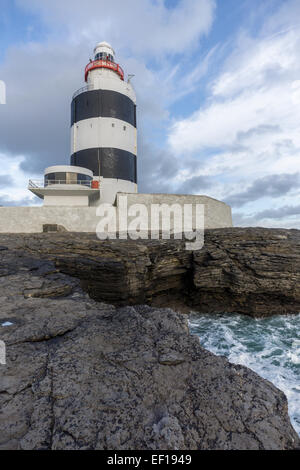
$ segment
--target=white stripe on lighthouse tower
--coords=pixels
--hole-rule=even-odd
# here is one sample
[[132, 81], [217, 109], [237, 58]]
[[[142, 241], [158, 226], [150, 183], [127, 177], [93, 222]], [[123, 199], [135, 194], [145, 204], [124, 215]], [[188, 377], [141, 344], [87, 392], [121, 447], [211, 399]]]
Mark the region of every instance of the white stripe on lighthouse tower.
[[108, 43], [99, 43], [95, 49], [95, 60], [88, 65], [86, 71], [87, 87], [75, 95], [72, 102], [71, 143], [71, 164], [87, 168], [93, 171], [94, 175], [98, 176], [100, 171], [101, 202], [114, 202], [115, 196], [118, 191], [127, 192], [137, 192], [136, 158], [137, 152], [136, 129], [136, 99], [134, 91], [130, 83], [124, 81], [122, 69], [114, 61], [114, 51]]
[[[136, 145], [135, 138], [136, 128], [127, 122], [117, 119], [101, 117], [95, 118], [85, 119], [74, 124], [71, 129], [71, 142], [76, 141], [76, 149], [73, 150], [77, 152], [85, 149], [92, 148], [116, 148], [121, 149], [136, 155]], [[76, 131], [76, 138], [75, 140], [74, 133]]]

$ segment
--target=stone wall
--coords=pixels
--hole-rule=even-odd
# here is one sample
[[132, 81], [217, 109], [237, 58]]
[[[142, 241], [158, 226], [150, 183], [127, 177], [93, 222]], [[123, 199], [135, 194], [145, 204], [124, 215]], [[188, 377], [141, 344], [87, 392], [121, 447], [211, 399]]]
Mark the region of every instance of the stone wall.
[[[64, 227], [67, 231], [76, 232], [86, 232], [95, 233], [97, 225], [100, 220], [96, 213], [97, 207], [80, 207], [45, 206], [41, 207], [0, 207], [0, 233], [39, 233], [43, 231], [43, 225], [47, 224], [60, 225]], [[144, 204], [149, 211], [152, 204], [179, 204], [181, 207], [185, 204], [204, 204], [205, 222], [205, 228], [217, 228], [232, 227], [231, 208], [224, 203], [205, 196], [174, 195], [168, 194], [146, 194], [118, 193], [116, 203], [118, 208], [121, 196], [127, 196], [128, 207], [137, 204]], [[195, 227], [195, 220], [192, 226]]]
[[[194, 207], [197, 204], [204, 204], [204, 221], [206, 229], [232, 227], [232, 220], [231, 207], [226, 204], [225, 203], [209, 197], [201, 195], [190, 195], [168, 194], [144, 194], [140, 193], [136, 194], [127, 194], [117, 193], [117, 206], [119, 206], [120, 197], [126, 195], [127, 197], [128, 206], [132, 206], [134, 204], [143, 204], [148, 208], [149, 214], [151, 204], [167, 204], [170, 206], [176, 204], [183, 206], [186, 204], [193, 204]], [[195, 211], [193, 217], [193, 228], [195, 228]]]
[[42, 207], [0, 207], [0, 233], [39, 233], [43, 231], [43, 225], [62, 225], [67, 231], [82, 232], [95, 232], [97, 223], [96, 212], [96, 207], [71, 207], [46, 206]]

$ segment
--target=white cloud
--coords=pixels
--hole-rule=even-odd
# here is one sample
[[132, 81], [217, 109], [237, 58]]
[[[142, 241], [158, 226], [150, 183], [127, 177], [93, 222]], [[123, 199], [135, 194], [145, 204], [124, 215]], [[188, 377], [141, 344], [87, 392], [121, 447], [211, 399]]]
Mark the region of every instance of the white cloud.
[[46, 23], [57, 27], [58, 23], [63, 25], [69, 37], [76, 43], [82, 40], [92, 40], [92, 44], [104, 38], [112, 43], [120, 50], [130, 49], [131, 53], [162, 56], [167, 53], [181, 52], [189, 48], [194, 49], [201, 35], [209, 32], [213, 20], [215, 7], [215, 0], [181, 0], [175, 8], [170, 9], [165, 6], [163, 0], [125, 0], [86, 0], [84, 3], [80, 0], [18, 0], [18, 4], [27, 8], [29, 7], [36, 12], [40, 11]]
[[[20, 156], [14, 158], [10, 158], [9, 156], [0, 153], [1, 164], [0, 177], [1, 184], [0, 187], [0, 205], [13, 205], [22, 202], [22, 205], [33, 205], [41, 203], [34, 195], [27, 190], [28, 180], [28, 176], [22, 170], [20, 166], [24, 159], [24, 157]], [[33, 175], [33, 178], [37, 178], [37, 175]]]
[[244, 227], [251, 226], [260, 226], [278, 228], [296, 228], [300, 229], [300, 206], [290, 205], [286, 205], [273, 209], [268, 209], [254, 213], [246, 214], [238, 212], [234, 214], [233, 219], [235, 225]]
[[[169, 143], [174, 151], [179, 152], [183, 150], [193, 152], [206, 148], [226, 147], [236, 144], [241, 133], [245, 133], [260, 126], [278, 126], [282, 129], [280, 138], [287, 138], [298, 139], [300, 110], [299, 105], [299, 94], [300, 60], [300, 31], [297, 35], [293, 30], [278, 37], [275, 45], [269, 40], [257, 39], [250, 49], [246, 48], [234, 53], [234, 61], [229, 60], [225, 70], [215, 81], [212, 88], [212, 95], [205, 107], [200, 109], [187, 119], [175, 122], [170, 130]], [[252, 134], [251, 142], [252, 146], [255, 140]], [[260, 148], [262, 141], [260, 137], [258, 144]]]
[[[222, 70], [212, 81], [205, 104], [187, 118], [173, 122], [169, 130], [168, 142], [170, 150], [177, 155], [189, 155], [201, 160], [201, 168], [197, 170], [198, 175], [214, 177], [213, 196], [223, 199], [234, 200], [258, 186], [254, 183], [260, 178], [275, 175], [291, 175], [300, 171], [300, 29], [294, 26], [295, 12], [300, 11], [300, 7], [293, 1], [287, 2], [281, 19], [278, 12], [263, 25], [262, 34], [252, 37], [244, 31], [236, 38], [236, 43], [230, 56], [225, 60]], [[284, 208], [291, 208], [299, 202], [299, 191], [294, 188], [283, 195], [280, 202], [274, 203], [274, 198], [258, 190], [257, 197], [249, 198], [243, 213], [237, 214], [236, 222], [245, 225], [280, 226], [281, 221], [286, 227], [300, 227], [300, 213], [286, 214]], [[276, 217], [267, 217], [269, 207], [276, 210]], [[190, 177], [194, 174], [191, 167], [185, 176]]]
[[212, 86], [212, 94], [221, 97], [227, 97], [242, 92], [246, 89], [255, 89], [259, 87], [263, 87], [268, 83], [275, 83], [286, 78], [285, 73], [289, 74], [293, 70], [297, 70], [299, 66], [299, 53], [297, 49], [299, 45], [299, 36], [295, 31], [291, 31], [275, 36], [265, 38], [253, 39], [248, 37], [243, 34], [239, 36], [237, 49], [230, 57], [225, 65], [226, 70], [216, 79]]
[[[234, 51], [225, 63], [223, 71], [213, 82], [207, 104], [187, 118], [173, 123], [170, 129], [168, 142], [173, 152], [178, 154], [204, 155], [202, 174], [213, 175], [223, 175], [227, 180], [222, 196], [232, 192], [229, 188], [236, 190], [239, 180], [244, 185], [263, 175], [278, 173], [294, 173], [300, 169], [300, 39], [300, 31], [290, 29], [274, 37], [250, 39], [244, 34]], [[215, 154], [209, 157], [205, 156], [208, 150], [215, 150]], [[227, 178], [231, 178], [230, 185]]]

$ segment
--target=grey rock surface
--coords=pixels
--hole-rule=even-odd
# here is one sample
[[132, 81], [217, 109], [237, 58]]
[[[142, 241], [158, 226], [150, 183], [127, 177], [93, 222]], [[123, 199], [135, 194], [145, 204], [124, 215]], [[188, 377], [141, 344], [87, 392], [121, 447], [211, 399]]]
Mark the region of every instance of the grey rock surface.
[[[94, 234], [51, 233], [22, 235], [0, 235], [0, 245], [10, 253], [5, 255], [6, 260], [10, 257], [10, 266], [0, 266], [0, 274], [12, 271], [20, 256], [30, 256], [52, 260], [58, 272], [67, 274], [78, 279], [82, 288], [95, 300], [121, 306], [141, 304], [163, 307], [173, 307], [177, 310], [188, 311], [193, 310], [204, 313], [228, 312], [241, 313], [258, 317], [276, 314], [298, 313], [300, 309], [300, 230], [295, 230], [252, 228], [226, 228], [205, 231], [205, 244], [202, 250], [193, 252], [185, 250], [185, 241], [163, 240], [149, 240], [135, 241], [129, 240], [99, 241]], [[43, 290], [52, 289], [53, 282], [45, 283]], [[33, 287], [29, 295], [36, 295]], [[68, 289], [67, 285], [61, 289]]]
[[[8, 238], [0, 250], [1, 269], [0, 286], [0, 337], [7, 345], [7, 365], [0, 365], [0, 449], [152, 449], [156, 450], [193, 449], [291, 449], [299, 447], [299, 439], [289, 421], [286, 396], [268, 382], [247, 368], [229, 363], [225, 358], [215, 356], [202, 348], [197, 337], [189, 335], [186, 317], [171, 310], [146, 306], [116, 307], [94, 301], [79, 287], [79, 280], [57, 271], [54, 262], [38, 257], [36, 250], [24, 249], [24, 240], [13, 250]], [[2, 326], [7, 321], [11, 326]]]

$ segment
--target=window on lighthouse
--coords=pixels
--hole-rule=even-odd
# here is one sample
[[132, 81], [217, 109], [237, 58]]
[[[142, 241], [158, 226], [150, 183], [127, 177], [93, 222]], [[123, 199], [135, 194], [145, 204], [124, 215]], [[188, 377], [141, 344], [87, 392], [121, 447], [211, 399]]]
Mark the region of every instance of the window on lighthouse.
[[114, 62], [113, 56], [110, 54], [106, 54], [108, 53], [100, 52], [102, 53], [97, 53], [95, 56], [95, 60], [107, 60], [111, 62]]

